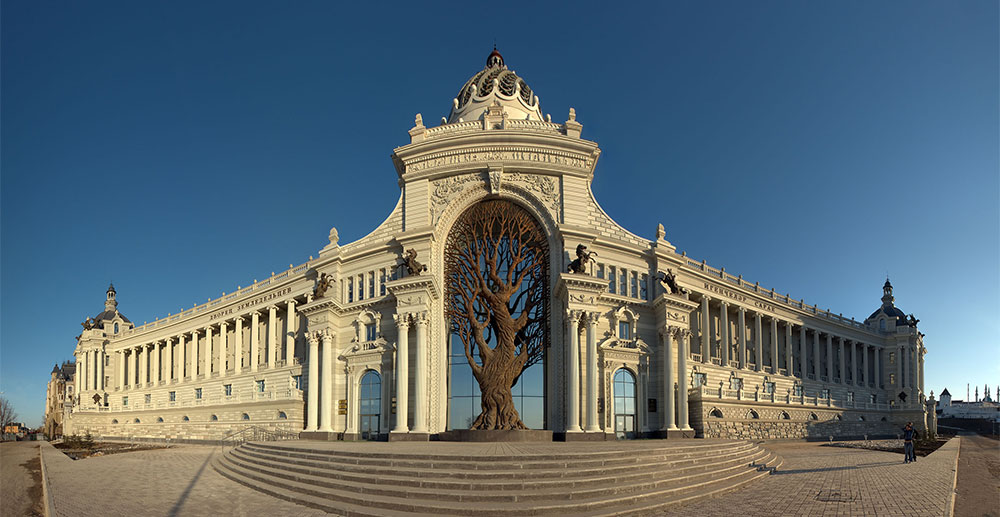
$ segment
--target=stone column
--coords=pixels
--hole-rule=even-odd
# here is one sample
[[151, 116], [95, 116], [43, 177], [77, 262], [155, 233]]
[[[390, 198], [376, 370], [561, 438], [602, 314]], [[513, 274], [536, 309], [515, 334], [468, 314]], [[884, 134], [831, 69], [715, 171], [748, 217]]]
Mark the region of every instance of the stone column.
[[104, 376], [104, 370], [105, 354], [103, 350], [96, 350], [97, 362], [97, 369], [96, 388], [103, 391], [105, 389]]
[[773, 317], [770, 317], [771, 323], [770, 339], [771, 343], [771, 352], [772, 374], [778, 374], [779, 370], [778, 342], [777, 331], [777, 319]]
[[865, 343], [861, 343], [862, 349], [862, 367], [863, 373], [860, 379], [862, 381], [862, 385], [866, 387], [870, 387], [871, 381], [869, 370], [869, 362], [868, 358], [869, 354], [869, 345]]
[[226, 376], [227, 366], [227, 347], [228, 335], [227, 337], [228, 324], [224, 321], [220, 322], [219, 343], [219, 356], [218, 367], [220, 374], [220, 378]]
[[345, 434], [352, 435], [358, 433], [358, 421], [360, 418], [360, 401], [358, 395], [360, 388], [359, 379], [355, 377], [356, 367], [352, 366], [345, 367], [346, 381], [346, 397], [349, 409], [346, 416], [347, 422]]
[[662, 360], [664, 375], [663, 391], [664, 407], [663, 430], [676, 430], [677, 428], [675, 421], [674, 409], [675, 385], [673, 366], [673, 360], [674, 354], [672, 340], [672, 334], [677, 330], [673, 327], [668, 327], [662, 331], [663, 348], [662, 351]]
[[168, 361], [167, 369], [168, 367], [167, 379], [168, 383], [173, 381], [174, 377], [174, 366], [175, 366], [173, 345], [172, 342], [172, 338], [167, 338], [165, 341], [166, 344], [165, 349], [167, 356]]
[[286, 311], [286, 317], [285, 356], [285, 365], [290, 366], [293, 364], [297, 329], [297, 322], [295, 310], [296, 303], [294, 299], [287, 302]]
[[325, 328], [321, 336], [322, 352], [322, 373], [321, 388], [322, 390], [320, 412], [320, 427], [319, 431], [326, 432], [332, 432], [332, 411], [334, 407], [332, 396], [333, 396], [333, 344], [333, 336], [328, 329]]
[[709, 297], [706, 295], [702, 295], [701, 308], [701, 341], [702, 363], [711, 363], [711, 331], [709, 305]]
[[142, 345], [142, 363], [140, 373], [142, 381], [140, 386], [146, 387], [150, 381], [150, 360], [149, 345], [147, 344]]
[[125, 386], [125, 381], [126, 359], [125, 352], [126, 351], [122, 350], [117, 351], [118, 357], [118, 390], [124, 390]]
[[566, 432], [580, 432], [580, 413], [579, 409], [580, 397], [580, 371], [579, 348], [579, 322], [581, 315], [580, 311], [567, 311], [569, 343], [566, 352], [566, 412]]
[[[309, 350], [307, 358], [308, 364], [307, 405], [307, 410], [306, 431], [318, 431], [318, 424], [319, 368], [319, 334], [314, 332], [309, 334], [308, 338], [309, 344]], [[240, 323], [237, 323], [237, 328], [240, 328]], [[243, 318], [238, 318], [239, 322]]]
[[730, 358], [730, 344], [728, 316], [728, 303], [724, 300], [720, 300], [720, 327], [721, 347], [720, 362], [723, 367], [728, 367]]
[[394, 318], [397, 326], [396, 377], [396, 419], [395, 426], [392, 432], [399, 433], [409, 433], [408, 422], [408, 350], [409, 314], [395, 314]]
[[747, 352], [746, 341], [746, 331], [745, 308], [741, 306], [738, 309], [738, 351], [739, 355], [738, 360], [739, 369], [746, 369], [746, 363]]
[[833, 378], [833, 367], [832, 344], [832, 335], [827, 332], [826, 347], [826, 356], [827, 360], [826, 365], [826, 370], [827, 382], [832, 382]]
[[849, 341], [851, 349], [851, 383], [856, 386], [860, 386], [858, 370], [857, 359], [856, 343], [852, 341]]
[[[78, 393], [88, 390], [88, 386], [87, 382], [89, 377], [88, 370], [88, 357], [89, 351], [81, 352], [78, 357], [79, 366], [77, 375], [78, 381], [79, 379]], [[83, 403], [83, 399], [81, 397], [81, 404]]]
[[689, 424], [688, 407], [688, 396], [687, 351], [689, 332], [680, 328], [677, 333], [679, 359], [678, 374], [679, 384], [678, 388], [679, 405], [678, 410], [679, 424], [682, 430], [692, 430]]
[[792, 344], [792, 327], [791, 322], [784, 322], [785, 334], [785, 352], [786, 358], [785, 362], [788, 376], [794, 376], [794, 358]]
[[800, 353], [800, 365], [799, 372], [800, 376], [803, 380], [807, 379], [808, 375], [807, 346], [807, 331], [806, 326], [802, 325], [799, 332], [800, 336], [800, 341], [799, 345]]
[[142, 378], [139, 372], [140, 372], [140, 361], [141, 349], [138, 347], [133, 347], [131, 352], [133, 363], [133, 369], [130, 376], [130, 383], [133, 389], [139, 388]]
[[[205, 327], [206, 334], [204, 359], [205, 363], [204, 367], [206, 378], [210, 377], [213, 370], [213, 329], [211, 325]], [[218, 364], [214, 367], [218, 370]]]
[[259, 312], [254, 311], [251, 312], [250, 337], [250, 346], [249, 355], [250, 371], [255, 373], [258, 369], [259, 343]]
[[191, 379], [196, 380], [199, 373], [199, 347], [198, 338], [199, 330], [192, 330], [191, 335], [191, 346], [192, 350], [191, 361], [192, 368], [191, 369]]
[[820, 352], [819, 343], [819, 334], [820, 334], [818, 330], [814, 330], [813, 333], [814, 338], [813, 341], [813, 358], [814, 374], [816, 382], [821, 380]]
[[415, 365], [414, 402], [414, 419], [412, 432], [419, 433], [426, 433], [428, 429], [427, 424], [428, 417], [427, 404], [428, 393], [426, 388], [428, 375], [427, 368], [427, 338], [428, 315], [425, 311], [415, 315], [414, 320], [416, 329]]
[[845, 362], [845, 341], [842, 337], [838, 337], [838, 358], [840, 366], [840, 384], [847, 384], [847, 370]]
[[[920, 365], [920, 354], [918, 345], [915, 344], [910, 347], [911, 369], [911, 377], [907, 386], [919, 393]], [[915, 398], [913, 402], [915, 403], [919, 402], [919, 398]]]
[[594, 312], [587, 314], [587, 383], [586, 426], [585, 430], [589, 432], [601, 431], [598, 420], [597, 402], [598, 396], [597, 389], [598, 381], [596, 334], [596, 327], [599, 320], [599, 313]]
[[[243, 335], [242, 331], [243, 325], [243, 317], [236, 317], [234, 323], [234, 371], [237, 375], [242, 372], [242, 351]], [[315, 430], [315, 423], [313, 422], [309, 424], [314, 428], [311, 430]]]
[[919, 369], [918, 380], [917, 378], [918, 383], [917, 388], [918, 388], [918, 392], [922, 393], [924, 390], [924, 362], [923, 353], [918, 349], [918, 365]]
[[881, 347], [873, 346], [873, 356], [874, 362], [873, 366], [874, 376], [874, 389], [881, 389], [881, 383], [882, 379], [881, 375]]
[[178, 377], [181, 383], [187, 377], [186, 373], [186, 366], [187, 358], [185, 338], [185, 334], [180, 334], [178, 338], [179, 360], [180, 366], [178, 372]]
[[151, 345], [152, 362], [151, 371], [151, 375], [154, 386], [158, 385], [161, 376], [160, 361], [160, 342], [153, 342]]
[[277, 307], [273, 305], [268, 307], [269, 315], [268, 322], [267, 347], [267, 368], [274, 368], [276, 364], [277, 354]]
[[762, 328], [761, 314], [759, 312], [754, 314], [754, 322], [755, 326], [754, 333], [755, 355], [756, 362], [755, 367], [755, 371], [762, 371], [763, 369]]

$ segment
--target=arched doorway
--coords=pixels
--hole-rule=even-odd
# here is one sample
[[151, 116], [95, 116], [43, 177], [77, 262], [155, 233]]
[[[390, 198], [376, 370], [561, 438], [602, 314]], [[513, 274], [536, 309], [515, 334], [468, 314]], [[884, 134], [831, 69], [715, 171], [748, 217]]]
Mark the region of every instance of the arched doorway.
[[545, 355], [549, 337], [549, 243], [542, 226], [532, 214], [518, 204], [506, 200], [489, 199], [473, 205], [460, 215], [449, 232], [444, 251], [446, 293], [446, 316], [449, 320], [449, 362], [448, 429], [499, 430], [545, 428]]
[[367, 440], [378, 440], [380, 429], [381, 399], [381, 376], [376, 372], [370, 370], [362, 376], [360, 384], [360, 430], [362, 439]]
[[634, 375], [626, 369], [622, 368], [616, 371], [613, 378], [614, 408], [614, 428], [616, 435], [632, 438], [636, 437], [636, 383]]

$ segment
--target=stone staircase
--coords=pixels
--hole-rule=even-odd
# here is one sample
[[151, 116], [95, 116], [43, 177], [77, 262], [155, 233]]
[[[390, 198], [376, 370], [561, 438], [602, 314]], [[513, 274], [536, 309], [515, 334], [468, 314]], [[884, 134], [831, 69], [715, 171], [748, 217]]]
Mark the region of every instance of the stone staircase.
[[684, 503], [741, 487], [772, 472], [782, 460], [751, 442], [740, 441], [705, 443], [701, 440], [661, 446], [646, 441], [643, 447], [629, 447], [628, 441], [601, 448], [584, 444], [562, 448], [542, 448], [529, 454], [501, 455], [466, 455], [453, 449], [451, 454], [424, 447], [422, 452], [383, 452], [374, 448], [339, 449], [308, 442], [249, 442], [215, 457], [213, 467], [224, 476], [259, 491], [334, 514], [352, 516], [415, 515], [511, 516], [530, 515], [638, 515], [658, 512], [676, 504]]

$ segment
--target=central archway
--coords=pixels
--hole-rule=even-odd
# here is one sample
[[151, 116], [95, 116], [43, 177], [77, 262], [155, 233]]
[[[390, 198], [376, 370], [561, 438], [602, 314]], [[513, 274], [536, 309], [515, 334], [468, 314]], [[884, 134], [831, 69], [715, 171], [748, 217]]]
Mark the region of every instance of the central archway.
[[[544, 426], [544, 355], [549, 336], [549, 247], [546, 235], [538, 221], [524, 209], [510, 201], [491, 199], [473, 205], [459, 216], [449, 233], [444, 252], [445, 278], [447, 292], [446, 313], [450, 327], [449, 427], [490, 430], [527, 429], [521, 412], [530, 411], [529, 422], [539, 428]], [[479, 413], [472, 419], [474, 407], [478, 401]]]

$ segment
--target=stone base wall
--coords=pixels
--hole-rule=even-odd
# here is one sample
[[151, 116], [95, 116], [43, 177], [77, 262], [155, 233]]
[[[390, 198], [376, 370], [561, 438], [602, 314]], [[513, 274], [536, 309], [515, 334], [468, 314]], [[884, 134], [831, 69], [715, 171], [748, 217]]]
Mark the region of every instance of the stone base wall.
[[917, 422], [916, 417], [919, 413], [879, 411], [763, 404], [759, 403], [718, 403], [714, 401], [691, 401], [691, 426], [698, 432], [697, 437], [712, 438], [755, 440], [806, 439], [808, 440], [849, 439], [896, 437], [907, 421]]
[[249, 426], [257, 426], [294, 432], [300, 432], [304, 426], [304, 404], [299, 400], [283, 400], [221, 406], [173, 408], [168, 409], [113, 412], [79, 412], [71, 414], [69, 418], [71, 425], [67, 426], [66, 434], [84, 435], [88, 433], [97, 438], [136, 439], [147, 439], [179, 441], [208, 441], [221, 439], [229, 434]]

